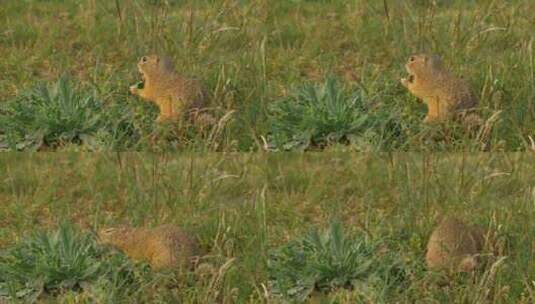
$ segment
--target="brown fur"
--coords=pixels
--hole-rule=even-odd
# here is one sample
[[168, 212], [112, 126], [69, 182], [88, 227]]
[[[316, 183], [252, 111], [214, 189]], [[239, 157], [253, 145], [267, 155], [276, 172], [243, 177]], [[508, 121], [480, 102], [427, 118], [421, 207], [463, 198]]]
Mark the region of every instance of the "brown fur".
[[464, 117], [467, 112], [475, 108], [478, 103], [478, 98], [474, 95], [469, 86], [465, 81], [448, 72], [444, 67], [440, 58], [435, 55], [420, 54], [411, 56], [405, 66], [409, 76], [408, 78], [402, 78], [401, 82], [412, 94], [421, 99], [428, 106], [428, 112], [424, 122], [440, 122], [455, 118]]
[[119, 249], [132, 259], [135, 260], [148, 262], [154, 269], [189, 267], [192, 258], [198, 254], [198, 246], [196, 241], [178, 227], [171, 225], [163, 225], [151, 229], [147, 228], [133, 228], [127, 227], [115, 228], [111, 228], [100, 230], [98, 234], [100, 243], [104, 245], [111, 245]]
[[426, 261], [428, 267], [435, 270], [446, 269], [462, 272], [469, 272], [476, 268], [479, 264], [479, 256], [483, 248], [485, 239], [483, 230], [480, 227], [467, 225], [459, 219], [452, 217], [445, 217], [432, 233], [427, 246]]
[[138, 68], [143, 77], [143, 88], [138, 88], [137, 84], [130, 87], [130, 92], [156, 104], [160, 111], [157, 122], [180, 119], [185, 114], [190, 114], [190, 118], [195, 118], [199, 110], [207, 105], [208, 96], [200, 81], [195, 79], [183, 77], [175, 72], [172, 62], [167, 58], [162, 58], [156, 55], [142, 56], [138, 63]]

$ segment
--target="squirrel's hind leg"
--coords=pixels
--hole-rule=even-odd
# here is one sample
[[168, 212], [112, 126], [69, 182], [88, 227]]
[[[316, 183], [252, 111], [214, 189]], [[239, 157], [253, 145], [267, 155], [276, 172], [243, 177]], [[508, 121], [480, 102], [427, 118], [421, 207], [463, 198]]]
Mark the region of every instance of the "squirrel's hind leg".
[[155, 122], [162, 122], [170, 120], [175, 117], [174, 112], [175, 112], [173, 108], [172, 101], [171, 99], [167, 99], [162, 100], [158, 100], [156, 103], [160, 111], [160, 113], [157, 118]]

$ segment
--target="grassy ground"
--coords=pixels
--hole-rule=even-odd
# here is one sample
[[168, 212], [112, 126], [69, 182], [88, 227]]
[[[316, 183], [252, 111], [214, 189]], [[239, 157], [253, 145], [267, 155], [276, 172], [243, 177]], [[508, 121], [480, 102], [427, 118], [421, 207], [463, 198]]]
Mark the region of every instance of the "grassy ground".
[[[349, 155], [345, 154], [225, 155], [83, 154], [4, 154], [0, 159], [1, 182], [0, 193], [0, 248], [6, 249], [24, 238], [32, 231], [53, 229], [64, 219], [84, 229], [125, 224], [150, 226], [165, 223], [181, 224], [198, 239], [217, 270], [205, 280], [191, 280], [178, 290], [161, 289], [154, 295], [154, 285], [142, 285], [138, 294], [122, 299], [126, 302], [154, 297], [164, 303], [181, 299], [187, 303], [209, 302], [238, 303], [266, 302], [269, 295], [266, 261], [271, 250], [303, 234], [313, 227], [326, 228], [332, 218], [340, 220], [347, 231], [364, 233], [373, 241], [390, 240], [387, 250], [397, 252], [405, 265], [407, 274], [404, 288], [382, 294], [362, 294], [357, 291], [342, 290], [327, 295], [323, 303], [354, 303], [358, 301], [375, 303], [534, 303], [534, 273], [533, 264], [535, 184], [535, 157], [524, 154], [453, 154], [433, 155], [409, 154]], [[423, 262], [426, 241], [438, 218], [445, 214], [456, 214], [471, 223], [481, 224], [492, 232], [496, 241], [490, 249], [506, 259], [489, 273], [484, 271], [469, 275], [446, 276], [426, 271]], [[71, 295], [63, 303], [75, 303]]]
[[[161, 149], [245, 151], [262, 149], [272, 130], [268, 118], [268, 104], [291, 94], [293, 88], [307, 82], [323, 82], [327, 75], [337, 76], [349, 90], [363, 90], [372, 108], [393, 113], [400, 122], [402, 143], [382, 150], [478, 150], [482, 149], [516, 151], [530, 149], [535, 128], [535, 62], [533, 48], [534, 35], [531, 24], [535, 9], [531, 0], [500, 1], [305, 1], [230, 0], [220, 1], [197, 0], [175, 1], [143, 0], [121, 1], [30, 1], [4, 0], [0, 9], [0, 53], [3, 59], [0, 63], [0, 101], [11, 100], [40, 81], [54, 82], [63, 74], [69, 74], [80, 87], [91, 91], [118, 113], [133, 112], [134, 125], [141, 130], [136, 142], [107, 144], [103, 150], [144, 150], [156, 147], [151, 141], [153, 109], [127, 93], [127, 87], [138, 80], [135, 63], [141, 55], [154, 52], [171, 55], [181, 73], [203, 77], [214, 96], [214, 103], [222, 113], [235, 112], [218, 136], [217, 145], [203, 143], [212, 140], [195, 135], [177, 145], [162, 145]], [[498, 121], [483, 141], [462, 136], [460, 140], [436, 127], [428, 128], [420, 124], [426, 109], [398, 83], [408, 54], [422, 51], [439, 53], [453, 70], [470, 81], [481, 98], [480, 112], [485, 119], [501, 110]], [[438, 133], [442, 140], [429, 142], [429, 132]]]

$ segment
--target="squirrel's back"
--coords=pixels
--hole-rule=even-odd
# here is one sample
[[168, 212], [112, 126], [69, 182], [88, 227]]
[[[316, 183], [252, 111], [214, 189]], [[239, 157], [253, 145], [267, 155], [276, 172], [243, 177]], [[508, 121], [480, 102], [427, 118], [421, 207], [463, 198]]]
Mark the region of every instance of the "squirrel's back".
[[178, 227], [173, 225], [164, 225], [153, 228], [131, 228], [127, 227], [106, 229], [99, 231], [99, 241], [103, 244], [111, 245], [123, 251], [126, 255], [135, 260], [143, 260], [149, 263], [153, 267], [157, 269], [187, 265], [190, 258], [198, 254], [198, 247], [196, 242], [188, 234]]
[[170, 99], [175, 102], [186, 103], [189, 107], [200, 108], [206, 105], [207, 101], [207, 93], [200, 80], [193, 78], [189, 78], [173, 73], [166, 71], [163, 73], [156, 73], [150, 77], [145, 86], [145, 94], [157, 104], [162, 100]]
[[462, 221], [454, 217], [445, 217], [431, 234], [427, 247], [426, 262], [429, 268], [436, 269], [447, 268], [452, 269], [456, 269], [460, 271], [469, 271], [477, 266], [477, 255], [481, 252], [484, 241], [483, 231], [479, 227], [467, 225]]

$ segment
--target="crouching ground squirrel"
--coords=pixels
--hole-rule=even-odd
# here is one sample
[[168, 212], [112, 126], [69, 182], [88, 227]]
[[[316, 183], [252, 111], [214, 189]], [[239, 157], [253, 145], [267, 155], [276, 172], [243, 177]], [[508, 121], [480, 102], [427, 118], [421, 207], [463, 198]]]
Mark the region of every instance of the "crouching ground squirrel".
[[177, 74], [170, 59], [166, 57], [161, 57], [156, 55], [142, 56], [137, 65], [139, 71], [142, 75], [142, 81], [134, 85], [130, 86], [130, 92], [156, 104], [160, 111], [157, 122], [160, 122], [179, 119], [185, 115], [195, 121], [199, 117], [199, 112], [202, 108], [207, 107], [208, 95], [202, 84], [199, 80], [182, 76]]
[[134, 260], [147, 262], [156, 270], [167, 268], [176, 269], [188, 269], [193, 265], [192, 260], [199, 255], [198, 245], [196, 241], [178, 227], [171, 225], [164, 225], [153, 228], [133, 228], [129, 227], [109, 228], [103, 229], [98, 232], [99, 243], [103, 245], [110, 245], [124, 252], [130, 258]]
[[469, 272], [475, 269], [479, 264], [479, 257], [485, 242], [484, 232], [481, 227], [468, 225], [459, 219], [452, 217], [445, 217], [431, 234], [429, 241], [427, 245], [426, 262], [429, 269], [436, 270], [445, 269], [457, 272]]
[[428, 112], [424, 122], [442, 122], [451, 119], [461, 119], [462, 121], [470, 124], [478, 121], [476, 114], [468, 114], [468, 112], [474, 109], [478, 103], [478, 99], [474, 94], [466, 81], [453, 75], [444, 67], [440, 58], [436, 55], [424, 54], [420, 54], [410, 56], [405, 66], [409, 77], [401, 79], [401, 83], [414, 95], [422, 100], [428, 106]]

